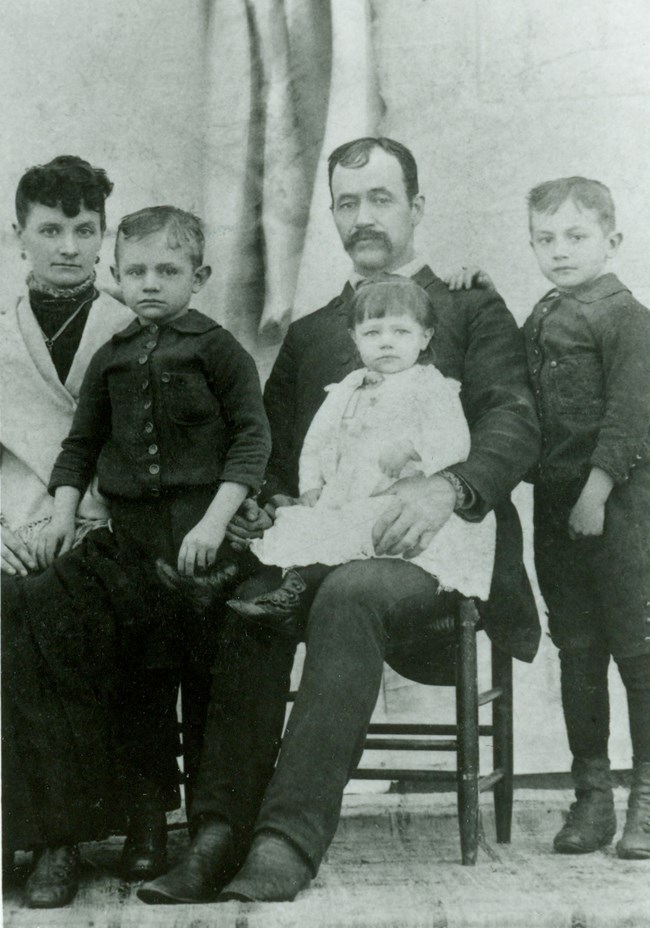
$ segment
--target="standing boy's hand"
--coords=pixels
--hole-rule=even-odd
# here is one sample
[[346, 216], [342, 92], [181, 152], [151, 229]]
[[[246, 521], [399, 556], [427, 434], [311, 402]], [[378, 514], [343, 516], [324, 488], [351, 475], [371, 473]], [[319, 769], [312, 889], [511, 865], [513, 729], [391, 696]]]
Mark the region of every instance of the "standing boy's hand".
[[600, 536], [604, 533], [605, 511], [606, 503], [613, 487], [613, 481], [609, 474], [597, 468], [593, 468], [585, 485], [579, 497], [570, 514], [568, 528], [570, 536], [573, 540], [584, 537]]
[[184, 575], [194, 576], [196, 570], [201, 571], [215, 563], [218, 549], [223, 541], [226, 533], [226, 528], [221, 524], [216, 523], [206, 515], [185, 536], [180, 547], [177, 564], [178, 572]]

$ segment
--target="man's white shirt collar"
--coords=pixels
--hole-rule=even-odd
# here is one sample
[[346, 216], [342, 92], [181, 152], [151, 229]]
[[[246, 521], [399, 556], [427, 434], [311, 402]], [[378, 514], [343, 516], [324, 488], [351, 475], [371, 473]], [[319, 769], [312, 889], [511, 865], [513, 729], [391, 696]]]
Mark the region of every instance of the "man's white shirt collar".
[[[426, 263], [421, 257], [416, 256], [410, 261], [403, 265], [399, 268], [392, 271], [391, 273], [401, 276], [408, 277], [412, 277], [425, 267]], [[348, 280], [354, 290], [362, 281], [369, 279], [363, 275], [353, 270]]]

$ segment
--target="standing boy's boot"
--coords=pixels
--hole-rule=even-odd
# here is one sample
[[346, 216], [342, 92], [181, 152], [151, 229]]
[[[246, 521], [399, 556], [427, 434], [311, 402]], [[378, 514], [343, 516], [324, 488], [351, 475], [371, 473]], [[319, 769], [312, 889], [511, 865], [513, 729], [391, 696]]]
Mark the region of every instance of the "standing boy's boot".
[[68, 905], [77, 893], [79, 882], [80, 860], [79, 850], [76, 845], [45, 847], [38, 853], [35, 866], [25, 885], [24, 896], [25, 905], [30, 908], [56, 908]]
[[650, 859], [650, 762], [644, 762], [634, 761], [633, 776], [628, 805], [627, 817], [623, 835], [617, 846], [618, 857], [626, 859]]
[[616, 831], [616, 820], [611, 783], [609, 759], [605, 758], [573, 758], [572, 773], [575, 785], [576, 802], [572, 804], [565, 824], [554, 838], [554, 849], [557, 853], [572, 854], [590, 853], [611, 843]]

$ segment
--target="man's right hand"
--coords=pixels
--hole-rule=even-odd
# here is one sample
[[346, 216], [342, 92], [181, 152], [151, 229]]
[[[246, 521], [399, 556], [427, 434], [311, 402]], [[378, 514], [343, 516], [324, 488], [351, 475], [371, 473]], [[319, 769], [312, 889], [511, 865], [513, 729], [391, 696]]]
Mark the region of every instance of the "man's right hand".
[[10, 576], [26, 576], [30, 570], [37, 570], [37, 564], [31, 552], [25, 543], [4, 524], [1, 530], [1, 572]]

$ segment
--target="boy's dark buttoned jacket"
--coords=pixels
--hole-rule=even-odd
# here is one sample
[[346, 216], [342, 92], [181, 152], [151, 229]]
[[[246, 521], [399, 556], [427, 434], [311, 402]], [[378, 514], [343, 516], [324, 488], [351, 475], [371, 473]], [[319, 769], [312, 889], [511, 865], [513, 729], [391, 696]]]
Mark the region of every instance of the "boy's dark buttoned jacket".
[[545, 483], [561, 484], [583, 482], [592, 467], [598, 467], [607, 472], [617, 484], [626, 481], [635, 467], [650, 463], [650, 312], [638, 302], [614, 274], [607, 274], [571, 293], [549, 292], [536, 306], [524, 326], [527, 354], [542, 427], [543, 445], [537, 477]]
[[[437, 314], [432, 344], [436, 363], [443, 374], [461, 381], [461, 398], [471, 433], [472, 446], [468, 460], [452, 468], [472, 486], [477, 498], [474, 510], [460, 515], [478, 520], [494, 507], [497, 518], [497, 549], [490, 601], [483, 613], [486, 628], [493, 641], [506, 651], [523, 660], [533, 660], [540, 634], [536, 608], [522, 559], [521, 529], [515, 508], [509, 500], [509, 493], [535, 463], [539, 452], [539, 430], [530, 389], [521, 334], [500, 297], [485, 290], [451, 292], [426, 266], [413, 277], [428, 292]], [[347, 328], [347, 305], [353, 290], [347, 284], [342, 294], [325, 307], [291, 325], [265, 389], [265, 404], [272, 430], [273, 448], [263, 493], [265, 499], [278, 492], [297, 496], [299, 455], [307, 429], [325, 397], [324, 387], [341, 380], [361, 363]]]
[[162, 326], [134, 322], [99, 349], [91, 361], [84, 380], [72, 426], [51, 474], [50, 491], [63, 484], [85, 489], [96, 468], [101, 492], [108, 496], [131, 499], [156, 498], [162, 491], [201, 486], [214, 486], [222, 481], [231, 481], [259, 489], [270, 450], [270, 433], [263, 406], [258, 374], [252, 358], [224, 328], [194, 309]]

